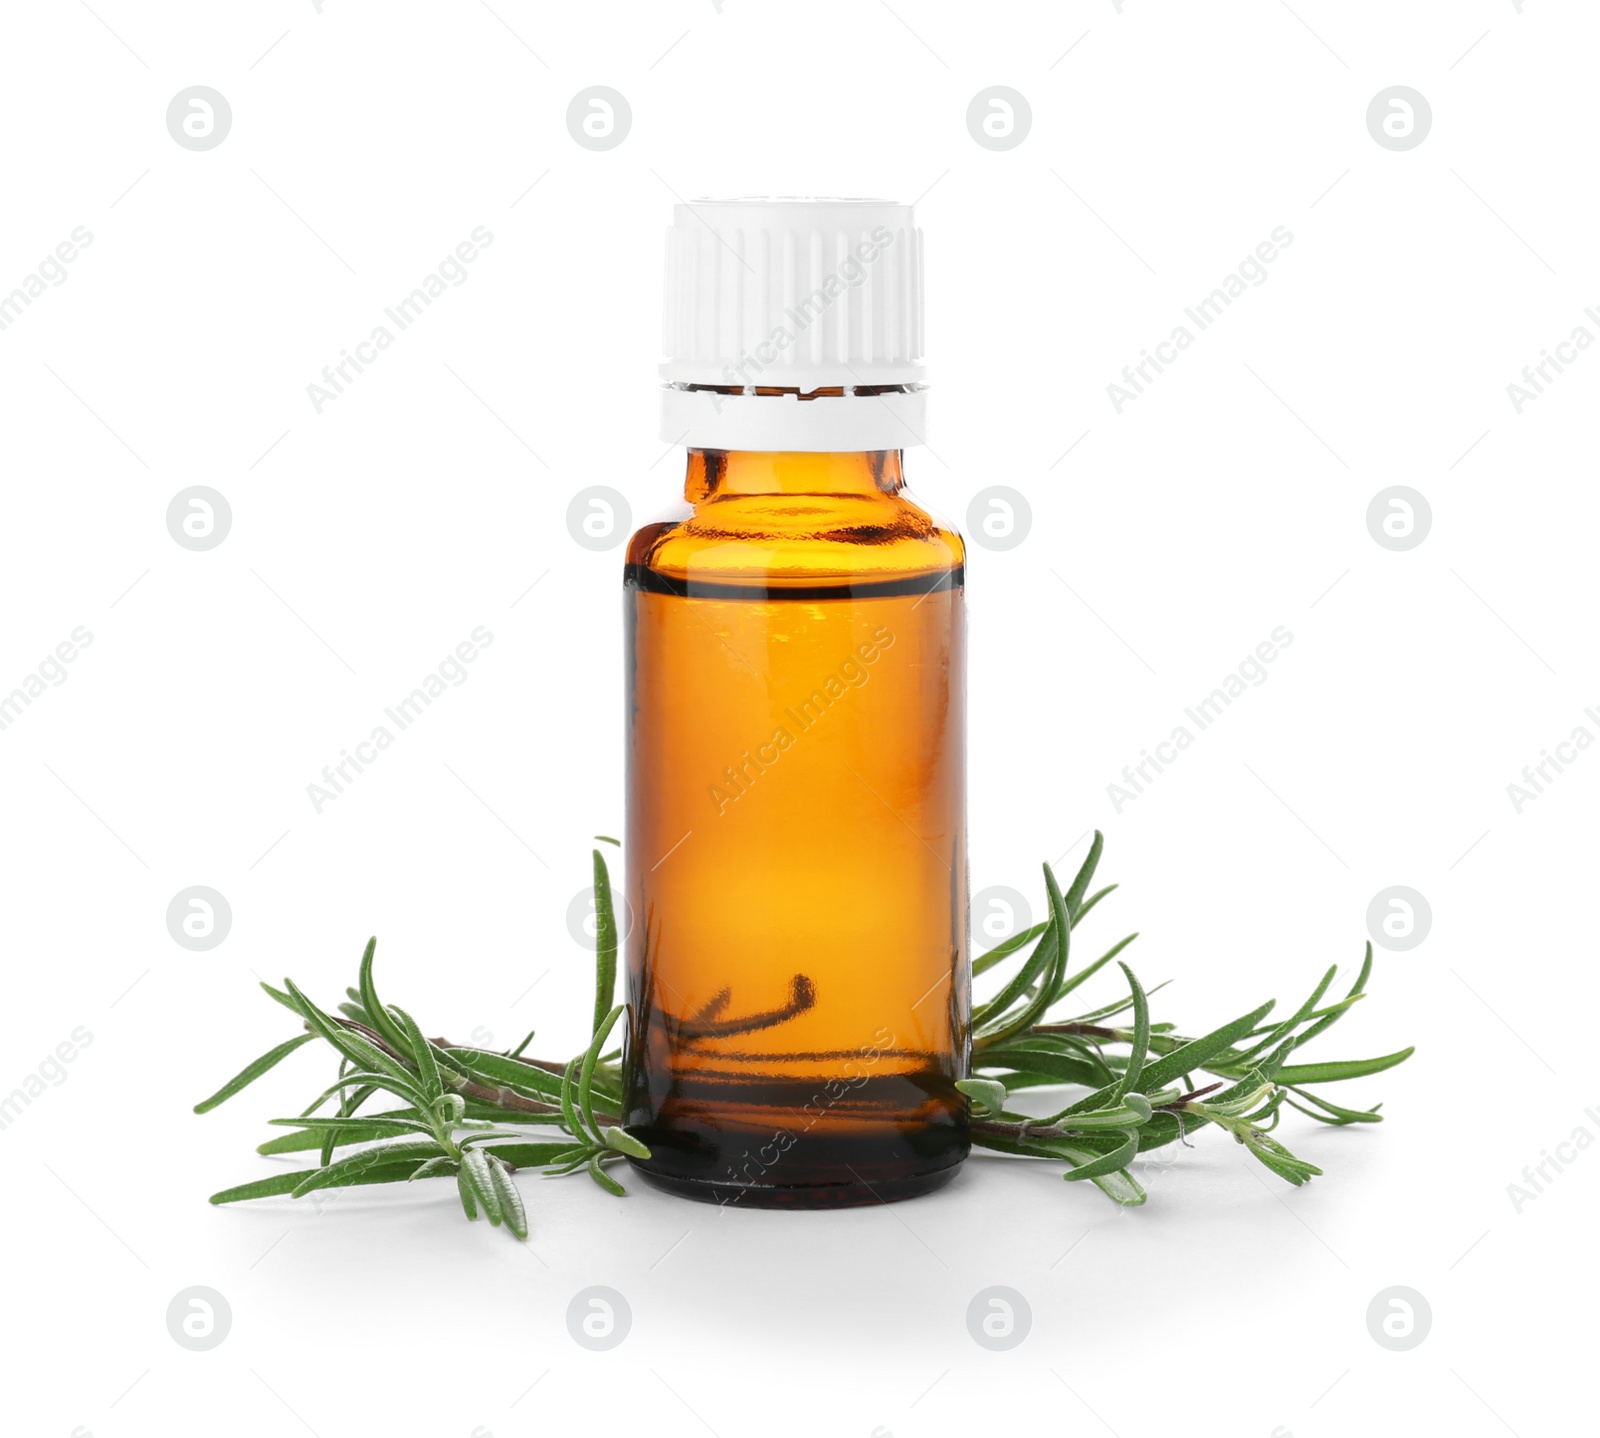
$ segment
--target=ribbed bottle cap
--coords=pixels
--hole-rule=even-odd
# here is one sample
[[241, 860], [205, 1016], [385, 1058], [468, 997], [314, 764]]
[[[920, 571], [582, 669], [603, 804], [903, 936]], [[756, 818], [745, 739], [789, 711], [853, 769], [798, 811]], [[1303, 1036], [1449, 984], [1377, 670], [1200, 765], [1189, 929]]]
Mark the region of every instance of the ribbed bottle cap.
[[[877, 200], [779, 198], [696, 202], [676, 206], [668, 235], [663, 336], [663, 439], [696, 447], [819, 450], [901, 448], [923, 442], [923, 337], [922, 240], [910, 206]], [[843, 390], [842, 395], [801, 399], [825, 388]], [[795, 391], [787, 395], [760, 395], [758, 389]]]

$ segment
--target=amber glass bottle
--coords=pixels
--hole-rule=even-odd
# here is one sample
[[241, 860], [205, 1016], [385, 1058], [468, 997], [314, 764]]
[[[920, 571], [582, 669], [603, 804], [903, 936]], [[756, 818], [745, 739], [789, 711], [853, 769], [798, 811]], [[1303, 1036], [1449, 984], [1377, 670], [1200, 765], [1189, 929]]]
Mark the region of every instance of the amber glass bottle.
[[910, 1198], [947, 1182], [968, 1151], [964, 1100], [953, 1086], [968, 1064], [967, 882], [964, 822], [963, 543], [906, 496], [898, 451], [830, 453], [691, 451], [689, 456], [684, 512], [635, 533], [627, 551], [628, 741], [627, 893], [634, 918], [628, 946], [627, 1124], [652, 1150], [637, 1166], [655, 1183], [691, 1196], [750, 1205], [820, 1207]]

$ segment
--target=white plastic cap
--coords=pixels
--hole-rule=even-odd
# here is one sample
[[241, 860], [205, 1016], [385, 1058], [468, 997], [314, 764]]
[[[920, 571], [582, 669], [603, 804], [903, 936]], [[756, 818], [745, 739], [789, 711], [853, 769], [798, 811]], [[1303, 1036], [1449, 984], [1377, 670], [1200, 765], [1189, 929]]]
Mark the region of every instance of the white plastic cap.
[[[745, 199], [678, 204], [668, 236], [665, 285], [662, 439], [696, 448], [829, 451], [904, 448], [924, 442], [922, 240], [910, 206], [873, 199]], [[843, 388], [842, 396], [799, 397], [825, 388]], [[857, 387], [886, 387], [889, 393], [857, 393]], [[798, 392], [758, 396], [757, 387]]]

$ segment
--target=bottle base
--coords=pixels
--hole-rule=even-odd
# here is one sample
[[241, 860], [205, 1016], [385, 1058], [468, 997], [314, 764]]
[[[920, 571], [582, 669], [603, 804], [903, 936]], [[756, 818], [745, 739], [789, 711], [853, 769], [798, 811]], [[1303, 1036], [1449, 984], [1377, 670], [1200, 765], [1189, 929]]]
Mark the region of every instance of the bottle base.
[[652, 1186], [677, 1196], [727, 1207], [802, 1210], [842, 1209], [902, 1201], [931, 1193], [948, 1185], [960, 1170], [961, 1161], [927, 1173], [868, 1181], [860, 1176], [829, 1182], [786, 1184], [735, 1184], [691, 1178], [654, 1171], [641, 1162], [629, 1160], [634, 1172]]

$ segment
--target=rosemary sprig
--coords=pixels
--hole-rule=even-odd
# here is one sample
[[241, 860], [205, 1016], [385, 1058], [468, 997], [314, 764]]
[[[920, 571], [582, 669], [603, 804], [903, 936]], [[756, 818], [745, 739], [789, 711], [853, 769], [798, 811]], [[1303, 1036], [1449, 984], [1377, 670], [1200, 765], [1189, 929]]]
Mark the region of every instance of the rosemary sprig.
[[[1299, 1048], [1325, 1031], [1365, 995], [1374, 960], [1370, 941], [1355, 982], [1341, 1001], [1321, 1004], [1338, 971], [1331, 967], [1295, 1013], [1281, 1023], [1262, 1025], [1276, 1004], [1269, 1002], [1199, 1037], [1185, 1037], [1169, 1023], [1150, 1023], [1147, 997], [1129, 966], [1118, 961], [1130, 989], [1129, 998], [1067, 1019], [1044, 1019], [1053, 1007], [1118, 955], [1138, 936], [1129, 935], [1079, 972], [1068, 977], [1061, 959], [1081, 918], [1109, 889], [1084, 902], [1103, 850], [1103, 837], [1096, 831], [1091, 849], [1064, 897], [1048, 864], [1044, 868], [1051, 918], [976, 960], [973, 971], [981, 973], [1036, 940], [1034, 951], [994, 999], [974, 1011], [973, 1078], [956, 1084], [974, 1104], [973, 1142], [1001, 1153], [1063, 1160], [1068, 1165], [1063, 1178], [1092, 1181], [1119, 1204], [1142, 1205], [1146, 1195], [1127, 1167], [1137, 1155], [1179, 1140], [1208, 1123], [1224, 1129], [1275, 1175], [1297, 1186], [1322, 1173], [1271, 1136], [1285, 1102], [1313, 1119], [1336, 1126], [1381, 1122], [1379, 1110], [1342, 1108], [1309, 1091], [1311, 1086], [1377, 1073], [1405, 1061], [1414, 1048], [1365, 1060], [1291, 1065], [1289, 1059]], [[1005, 1109], [1015, 1091], [1064, 1083], [1091, 1085], [1094, 1091], [1047, 1118], [1033, 1118]], [[1132, 1026], [1110, 1026], [1103, 1021], [1132, 1010]], [[1218, 1081], [1196, 1088], [1194, 1074], [1215, 1075]]]
[[[1311, 1091], [1314, 1087], [1382, 1071], [1407, 1059], [1413, 1049], [1356, 1061], [1291, 1064], [1289, 1058], [1364, 998], [1373, 963], [1370, 942], [1356, 982], [1341, 1000], [1323, 1003], [1337, 973], [1332, 967], [1289, 1019], [1267, 1024], [1271, 1001], [1199, 1037], [1182, 1036], [1171, 1023], [1150, 1021], [1149, 996], [1120, 956], [1138, 935], [1130, 934], [1076, 973], [1068, 972], [1072, 934], [1115, 885], [1088, 894], [1104, 847], [1100, 833], [1065, 893], [1047, 863], [1043, 870], [1050, 917], [976, 959], [975, 975], [1012, 965], [994, 995], [972, 1012], [973, 1076], [955, 1085], [969, 1099], [973, 1144], [1000, 1154], [1061, 1161], [1068, 1181], [1089, 1181], [1123, 1206], [1141, 1205], [1147, 1196], [1128, 1168], [1139, 1154], [1180, 1140], [1209, 1123], [1228, 1132], [1271, 1172], [1297, 1186], [1322, 1173], [1272, 1137], [1284, 1105], [1333, 1126], [1381, 1122], [1379, 1111], [1344, 1108]], [[489, 1051], [426, 1037], [408, 1011], [381, 1001], [373, 977], [375, 938], [366, 944], [355, 985], [333, 1014], [319, 1007], [292, 980], [262, 989], [299, 1018], [305, 1030], [252, 1061], [194, 1110], [208, 1113], [299, 1049], [320, 1039], [338, 1054], [338, 1074], [299, 1115], [269, 1121], [291, 1130], [258, 1146], [265, 1156], [316, 1151], [318, 1163], [214, 1193], [212, 1204], [437, 1177], [454, 1178], [464, 1212], [525, 1239], [528, 1219], [513, 1173], [531, 1169], [553, 1178], [582, 1170], [611, 1194], [626, 1193], [606, 1169], [626, 1157], [649, 1158], [649, 1150], [622, 1124], [620, 1055], [604, 1048], [625, 1007], [615, 1002], [618, 932], [607, 865], [598, 848], [593, 853], [597, 944], [593, 1034], [584, 1051], [563, 1063], [524, 1057], [531, 1033], [511, 1051]], [[1114, 960], [1128, 985], [1128, 996], [1065, 1019], [1050, 1012]], [[1067, 1085], [1092, 1090], [1047, 1117], [1012, 1112], [1011, 1097], [1022, 1090]], [[708, 1032], [747, 1026], [717, 1017], [730, 998], [726, 991], [699, 1020]], [[380, 1092], [401, 1104], [375, 1113], [357, 1112]], [[785, 1021], [785, 1013], [755, 1015], [754, 1027]], [[798, 977], [794, 1013], [812, 1001]], [[556, 1139], [537, 1142], [529, 1127], [552, 1129]], [[1215, 1076], [1196, 1088], [1195, 1074]]]

